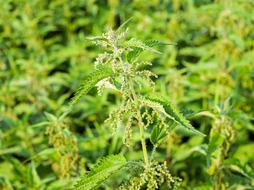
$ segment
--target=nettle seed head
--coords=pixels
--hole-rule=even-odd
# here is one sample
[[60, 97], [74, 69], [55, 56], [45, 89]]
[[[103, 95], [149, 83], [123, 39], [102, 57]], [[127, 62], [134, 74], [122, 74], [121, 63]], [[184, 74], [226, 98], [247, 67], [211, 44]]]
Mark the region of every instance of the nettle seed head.
[[133, 122], [133, 117], [129, 117], [127, 121], [124, 133], [123, 143], [128, 147], [132, 146], [131, 145], [132, 130]]
[[49, 139], [49, 144], [53, 145], [59, 159], [56, 163], [53, 163], [53, 169], [58, 173], [61, 178], [68, 177], [69, 177], [76, 168], [76, 166], [78, 159], [78, 151], [77, 140], [75, 136], [69, 131], [68, 126], [65, 122], [56, 118], [55, 119], [55, 120], [51, 122], [50, 123], [46, 130], [46, 134], [48, 135]]

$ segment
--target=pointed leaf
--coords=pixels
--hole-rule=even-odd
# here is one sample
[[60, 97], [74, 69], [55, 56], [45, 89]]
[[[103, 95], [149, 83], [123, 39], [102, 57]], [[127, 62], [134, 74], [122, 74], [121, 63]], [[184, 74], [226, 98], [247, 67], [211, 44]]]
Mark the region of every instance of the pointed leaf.
[[133, 50], [132, 51], [128, 53], [127, 57], [130, 61], [139, 56], [142, 52], [142, 51], [147, 50], [153, 51], [159, 53], [161, 52], [159, 52], [152, 48], [152, 47], [166, 45], [173, 45], [175, 44], [171, 44], [163, 42], [156, 40], [147, 40], [143, 42], [139, 41], [137, 43], [137, 40], [135, 45], [134, 42], [128, 41], [129, 45], [133, 47]]
[[174, 128], [173, 124], [175, 123], [171, 122], [172, 125], [169, 124], [169, 127], [166, 127], [159, 124], [155, 124], [155, 125], [152, 130], [151, 133], [150, 139], [153, 145], [157, 145], [160, 144], [160, 143], [168, 134], [170, 130]]
[[158, 125], [156, 125], [152, 130], [151, 134], [150, 139], [153, 145], [155, 145], [159, 144], [159, 142], [167, 136], [167, 132], [166, 131], [162, 126]]
[[46, 112], [44, 112], [44, 115], [47, 117], [48, 121], [52, 122], [56, 122], [57, 121], [57, 117], [50, 113]]
[[75, 186], [74, 190], [87, 190], [96, 189], [96, 187], [109, 177], [118, 171], [123, 167], [124, 167], [127, 162], [124, 156], [120, 154], [118, 155], [112, 155], [102, 158], [93, 168], [90, 172], [79, 180]]
[[27, 172], [28, 176], [27, 174], [28, 178], [28, 182], [31, 187], [36, 187], [40, 186], [41, 182], [40, 178], [36, 170], [36, 168], [34, 162], [32, 161], [30, 165], [29, 164]]
[[127, 24], [128, 26], [128, 24], [132, 19], [134, 17], [131, 17], [124, 22], [118, 27], [117, 32], [121, 32], [125, 27]]
[[159, 104], [162, 105], [169, 120], [172, 120], [179, 125], [193, 133], [197, 135], [205, 136], [206, 135], [202, 133], [194, 128], [184, 116], [176, 109], [170, 101], [166, 100], [166, 98], [160, 96], [155, 94], [156, 95], [150, 95], [146, 96], [146, 100], [147, 99], [151, 101]]
[[84, 95], [88, 93], [91, 89], [92, 88], [101, 80], [112, 75], [113, 73], [112, 69], [109, 67], [105, 65], [99, 65], [96, 70], [88, 75], [84, 80], [83, 84], [82, 85], [76, 93], [74, 97], [72, 99], [70, 104], [73, 105], [78, 102], [79, 99]]

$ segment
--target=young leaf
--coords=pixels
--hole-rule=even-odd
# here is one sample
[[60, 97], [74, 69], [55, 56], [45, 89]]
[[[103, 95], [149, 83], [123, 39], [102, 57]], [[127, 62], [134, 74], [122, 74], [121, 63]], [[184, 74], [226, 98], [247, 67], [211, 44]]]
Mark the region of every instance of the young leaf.
[[177, 45], [173, 43], [168, 43], [157, 40], [147, 40], [143, 42], [145, 43], [144, 44], [149, 47], [159, 46], [166, 45]]
[[116, 172], [118, 171], [123, 167], [124, 167], [127, 162], [124, 156], [120, 154], [118, 155], [112, 155], [102, 158], [93, 168], [90, 172], [79, 180], [75, 186], [74, 190], [89, 190], [94, 189], [101, 183]]
[[143, 42], [140, 40], [138, 40], [133, 38], [131, 39], [124, 44], [128, 47], [131, 47], [135, 49], [135, 48], [139, 48], [142, 50], [140, 51], [145, 50], [146, 50], [157, 53], [161, 53], [160, 52], [152, 48], [154, 45], [155, 47], [155, 43], [149, 43], [149, 42], [147, 43]]
[[91, 41], [100, 40], [106, 40], [106, 38], [102, 36], [96, 36], [92, 37], [87, 37], [86, 39]]
[[17, 159], [12, 157], [7, 157], [10, 162], [13, 166], [13, 168], [17, 176], [21, 176], [22, 178], [26, 179], [27, 176], [25, 164], [24, 164]]
[[194, 128], [184, 116], [173, 106], [171, 102], [160, 96], [155, 94], [156, 95], [150, 95], [146, 96], [146, 100], [147, 98], [148, 100], [159, 104], [162, 105], [165, 111], [165, 113], [169, 120], [172, 120], [180, 126], [188, 130], [197, 135], [205, 136], [206, 135], [202, 133]]
[[160, 144], [161, 141], [167, 136], [169, 131], [174, 128], [174, 124], [175, 123], [171, 122], [170, 127], [166, 128], [165, 126], [158, 124], [155, 123], [155, 125], [152, 130], [151, 133], [150, 139], [153, 145], [157, 145]]
[[164, 127], [160, 125], [155, 125], [157, 126], [153, 127], [153, 130], [152, 128], [150, 139], [153, 145], [155, 145], [159, 144], [159, 142], [167, 136], [167, 135], [166, 131]]
[[126, 21], [121, 24], [117, 30], [117, 32], [121, 32], [132, 19], [134, 17], [130, 17], [130, 18], [126, 20]]
[[31, 187], [36, 187], [38, 188], [40, 186], [41, 182], [40, 178], [36, 170], [36, 168], [34, 163], [33, 160], [29, 166], [28, 166], [27, 170], [28, 182]]
[[95, 71], [90, 74], [85, 78], [83, 83], [72, 99], [70, 103], [72, 105], [78, 102], [78, 101], [82, 96], [83, 95], [87, 94], [91, 88], [92, 88], [101, 80], [112, 75], [113, 73], [112, 69], [109, 67], [105, 65], [99, 65]]
[[141, 54], [143, 50], [148, 50], [157, 52], [159, 52], [155, 50], [151, 47], [157, 46], [168, 45], [173, 45], [175, 44], [171, 44], [163, 42], [156, 40], [147, 40], [143, 42], [139, 41], [139, 43], [135, 42], [138, 44], [134, 44], [134, 42], [130, 40], [128, 45], [132, 46], [133, 48], [133, 50], [132, 51], [128, 53], [127, 58], [127, 59], [131, 61], [132, 60], [137, 57]]
[[235, 158], [228, 158], [228, 159], [224, 161], [224, 167], [227, 168], [228, 168], [234, 171], [239, 173], [244, 176], [250, 180], [254, 180], [254, 172], [252, 168], [248, 165], [247, 164], [245, 165], [241, 164], [240, 160], [239, 160]]
[[52, 122], [56, 122], [57, 121], [57, 117], [50, 113], [46, 112], [44, 112], [45, 115], [48, 120], [48, 121]]

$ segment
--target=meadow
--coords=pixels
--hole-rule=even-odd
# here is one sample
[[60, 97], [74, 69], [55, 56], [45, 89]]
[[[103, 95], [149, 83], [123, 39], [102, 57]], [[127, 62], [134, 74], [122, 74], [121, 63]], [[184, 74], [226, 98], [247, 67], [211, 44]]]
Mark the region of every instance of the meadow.
[[0, 5], [0, 190], [158, 190], [254, 190], [254, 0], [52, 0], [1, 0]]

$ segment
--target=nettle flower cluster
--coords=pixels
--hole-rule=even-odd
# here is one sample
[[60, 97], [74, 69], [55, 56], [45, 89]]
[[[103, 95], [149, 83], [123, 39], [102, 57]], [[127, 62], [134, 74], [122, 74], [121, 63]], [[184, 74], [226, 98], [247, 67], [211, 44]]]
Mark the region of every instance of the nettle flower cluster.
[[169, 173], [165, 162], [161, 164], [157, 162], [152, 162], [150, 168], [145, 169], [139, 176], [136, 176], [131, 179], [127, 182], [120, 186], [119, 190], [138, 190], [143, 188], [146, 184], [147, 189], [150, 190], [159, 189], [162, 184], [166, 183], [168, 187], [168, 188], [173, 189], [179, 186], [180, 186], [181, 179], [176, 177], [174, 177]]
[[[120, 96], [120, 100], [121, 104], [114, 109], [110, 114], [108, 118], [105, 122], [115, 130], [119, 127], [124, 126], [124, 134], [123, 141], [126, 146], [131, 146], [132, 129], [135, 127], [139, 129], [139, 135], [142, 147], [144, 161], [140, 172], [131, 178], [128, 187], [124, 185], [119, 189], [140, 189], [143, 187], [150, 189], [158, 189], [162, 184], [166, 183], [170, 186], [178, 183], [180, 179], [172, 177], [165, 164], [157, 163], [153, 157], [157, 147], [175, 127], [180, 126], [198, 135], [204, 135], [193, 128], [190, 124], [184, 117], [166, 98], [159, 95], [154, 92], [154, 84], [153, 80], [158, 76], [147, 69], [151, 64], [150, 62], [140, 61], [138, 56], [144, 51], [150, 51], [156, 53], [160, 53], [152, 47], [167, 44], [154, 40], [141, 41], [133, 38], [127, 39], [127, 32], [122, 25], [117, 31], [110, 30], [101, 36], [88, 38], [97, 45], [104, 48], [106, 51], [98, 55], [95, 62], [95, 71], [86, 77], [83, 84], [73, 98], [71, 104], [73, 105], [85, 94], [92, 88], [96, 86], [100, 95], [106, 89], [112, 89], [116, 94]], [[94, 168], [77, 183], [76, 189], [93, 189], [116, 171], [122, 168], [125, 168], [128, 163], [122, 155], [112, 155], [111, 159], [105, 158], [100, 161]], [[150, 157], [147, 150], [145, 133], [150, 133], [150, 140], [154, 147]], [[98, 179], [98, 171], [102, 175]]]
[[[130, 98], [135, 99], [134, 95], [136, 87], [142, 89], [145, 80], [152, 86], [154, 87], [154, 84], [150, 77], [158, 77], [149, 70], [141, 69], [152, 64], [149, 62], [144, 62], [137, 61], [136, 57], [140, 54], [142, 50], [148, 50], [158, 52], [142, 42], [133, 38], [127, 41], [125, 41], [127, 30], [121, 33], [116, 32], [111, 30], [104, 34], [100, 37], [90, 38], [96, 45], [104, 47], [107, 51], [97, 56], [95, 64], [95, 68], [98, 69], [103, 66], [108, 66], [112, 68], [113, 76], [101, 80], [97, 85], [100, 93], [103, 88], [112, 88], [120, 92], [123, 97], [123, 100], [130, 99]], [[157, 41], [149, 41], [149, 43], [154, 43]]]

